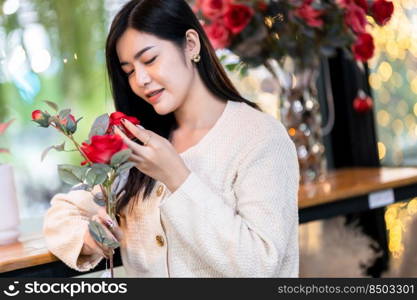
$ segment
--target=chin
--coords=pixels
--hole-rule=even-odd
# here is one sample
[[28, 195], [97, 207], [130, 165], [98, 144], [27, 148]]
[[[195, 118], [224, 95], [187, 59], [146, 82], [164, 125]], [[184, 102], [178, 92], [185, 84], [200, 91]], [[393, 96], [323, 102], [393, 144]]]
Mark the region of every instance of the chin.
[[158, 115], [166, 115], [174, 111], [174, 109], [166, 105], [163, 105], [165, 104], [161, 102], [159, 103], [158, 103], [153, 106], [155, 111]]

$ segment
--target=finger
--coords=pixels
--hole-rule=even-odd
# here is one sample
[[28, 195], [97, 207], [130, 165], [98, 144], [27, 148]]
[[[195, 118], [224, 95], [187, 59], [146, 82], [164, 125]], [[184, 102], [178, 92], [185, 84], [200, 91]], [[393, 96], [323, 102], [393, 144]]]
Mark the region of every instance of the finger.
[[139, 164], [143, 163], [145, 161], [142, 157], [135, 154], [132, 154], [129, 159], [129, 161]]
[[117, 222], [117, 220], [113, 220], [106, 214], [107, 215], [99, 216], [101, 219], [104, 225], [109, 231], [111, 233], [111, 237], [115, 238], [116, 240], [120, 242], [122, 240], [122, 236], [123, 234], [121, 229]]
[[135, 125], [128, 120], [126, 119], [122, 119], [121, 121], [127, 130], [128, 130], [137, 138], [143, 143], [147, 142], [150, 133], [146, 130]]
[[116, 134], [120, 136], [125, 144], [132, 150], [138, 152], [138, 153], [147, 148], [143, 146], [142, 146], [135, 142], [134, 142], [127, 137], [117, 126], [114, 126], [114, 130]]

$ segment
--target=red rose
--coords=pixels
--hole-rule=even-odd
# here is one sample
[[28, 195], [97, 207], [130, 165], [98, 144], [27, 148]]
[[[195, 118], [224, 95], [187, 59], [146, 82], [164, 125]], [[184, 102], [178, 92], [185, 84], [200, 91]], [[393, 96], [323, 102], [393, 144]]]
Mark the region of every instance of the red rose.
[[66, 118], [62, 119], [60, 119], [60, 124], [62, 125], [61, 127], [71, 134], [75, 133], [75, 132], [77, 128], [77, 124], [75, 118], [72, 114], [69, 114]]
[[49, 127], [49, 121], [50, 115], [46, 112], [44, 112], [40, 110], [34, 110], [32, 113], [32, 121], [36, 122], [38, 124], [42, 127], [46, 128]]
[[390, 19], [393, 13], [394, 9], [393, 3], [385, 0], [378, 0], [373, 3], [372, 8], [372, 14], [377, 24], [382, 26], [386, 24]]
[[71, 114], [69, 114], [67, 118], [63, 119], [60, 120], [60, 124], [63, 124], [61, 125], [66, 126], [68, 122], [68, 118], [73, 122], [75, 123], [76, 122], [75, 117]]
[[214, 49], [219, 49], [226, 48], [230, 43], [230, 31], [225, 26], [222, 22], [218, 21], [210, 25], [207, 25], [203, 26], [206, 33]]
[[[86, 143], [82, 143], [81, 148], [82, 152], [85, 154], [92, 163], [96, 163], [109, 164], [112, 156], [116, 153], [120, 151], [128, 148], [124, 143], [121, 137], [117, 135], [104, 135], [102, 136], [93, 136], [91, 139], [91, 144]], [[83, 166], [87, 163], [87, 160], [81, 163]]]
[[140, 121], [135, 117], [131, 116], [129, 116], [121, 112], [115, 112], [110, 115], [110, 125], [112, 126], [116, 125], [117, 126], [123, 125], [121, 122], [122, 119], [125, 119], [136, 125], [140, 125]]
[[373, 102], [371, 97], [367, 96], [362, 90], [360, 92], [359, 90], [358, 96], [354, 99], [353, 103], [353, 107], [356, 112], [361, 113], [365, 113], [371, 110], [373, 106]]
[[249, 23], [253, 17], [254, 13], [253, 9], [248, 6], [239, 4], [230, 4], [224, 16], [224, 23], [227, 28], [235, 35], [241, 32]]
[[300, 7], [295, 10], [294, 14], [301, 19], [308, 25], [312, 27], [322, 27], [324, 21], [320, 18], [323, 13], [322, 11], [314, 9], [310, 4], [311, 0], [307, 0]]
[[139, 125], [140, 121], [135, 117], [131, 116], [129, 116], [121, 112], [115, 112], [110, 115], [109, 126], [109, 127], [106, 133], [108, 134], [112, 134], [113, 132], [113, 126], [119, 126], [120, 129], [131, 139], [135, 138], [134, 137], [130, 132], [130, 131], [124, 128], [124, 126], [120, 120], [125, 119], [129, 121], [135, 125]]
[[366, 13], [368, 10], [368, 5], [367, 0], [354, 0], [354, 2], [357, 6], [361, 7]]
[[367, 24], [366, 15], [365, 11], [360, 7], [355, 4], [351, 4], [346, 7], [345, 20], [346, 24], [356, 33], [365, 33], [365, 28]]
[[43, 115], [41, 110], [36, 110], [32, 112], [32, 120], [39, 120], [43, 118]]
[[209, 19], [213, 20], [223, 15], [226, 11], [229, 5], [230, 1], [231, 0], [199, 0], [198, 6], [201, 10], [203, 13], [203, 15]]
[[265, 12], [268, 8], [267, 2], [266, 4], [265, 2], [261, 0], [262, 1], [257, 2], [257, 6], [258, 10], [262, 11], [260, 12]]
[[337, 3], [343, 8], [345, 8], [353, 4], [358, 6], [364, 10], [366, 12], [367, 12], [369, 7], [368, 6], [367, 0], [337, 0]]
[[352, 47], [352, 50], [354, 54], [356, 60], [358, 60], [364, 62], [368, 60], [373, 56], [374, 50], [375, 48], [373, 39], [371, 35], [367, 33], [363, 33], [358, 35], [356, 42]]

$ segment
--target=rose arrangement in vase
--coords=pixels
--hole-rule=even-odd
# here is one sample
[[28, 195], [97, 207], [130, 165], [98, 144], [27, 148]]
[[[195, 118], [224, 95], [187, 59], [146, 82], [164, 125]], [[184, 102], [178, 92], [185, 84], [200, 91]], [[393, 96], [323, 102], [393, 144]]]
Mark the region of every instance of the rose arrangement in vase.
[[298, 67], [302, 68], [316, 66], [317, 56], [332, 56], [338, 48], [342, 48], [358, 61], [365, 62], [371, 58], [374, 52], [374, 44], [372, 36], [367, 32], [367, 26], [384, 25], [389, 21], [393, 13], [394, 7], [392, 2], [383, 0], [251, 0], [194, 0], [193, 9], [201, 21], [206, 32], [212, 44], [215, 49], [226, 48], [237, 54], [244, 63], [252, 67], [267, 64], [269, 59], [274, 59], [280, 62], [282, 58], [289, 56], [293, 58]]
[[[227, 69], [245, 74], [249, 67], [257, 67], [263, 65], [270, 72], [280, 88], [280, 108], [281, 120], [296, 145], [300, 168], [301, 182], [306, 183], [322, 179], [326, 172], [327, 166], [324, 153], [322, 125], [316, 83], [319, 71], [320, 58], [333, 56], [337, 49], [343, 49], [347, 56], [355, 60], [360, 64], [369, 60], [373, 55], [375, 48], [373, 38], [367, 31], [368, 26], [384, 26], [390, 19], [394, 9], [393, 3], [385, 0], [217, 0], [196, 0], [193, 7], [215, 49], [227, 48], [239, 57], [240, 62], [224, 63]], [[368, 112], [371, 106], [369, 97], [361, 89], [352, 104], [357, 112]]]
[[[36, 110], [32, 112], [32, 120], [42, 128], [54, 128], [69, 140], [76, 149], [65, 150], [65, 142], [59, 145], [51, 146], [43, 151], [41, 158], [43, 160], [49, 151], [53, 149], [60, 151], [70, 152], [75, 151], [79, 153], [83, 161], [78, 165], [63, 164], [58, 166], [58, 173], [61, 179], [66, 183], [74, 186], [73, 190], [80, 189], [92, 192], [94, 187], [99, 186], [101, 192], [93, 194], [95, 203], [105, 208], [112, 221], [116, 221], [116, 210], [118, 201], [122, 198], [125, 192], [119, 188], [115, 189], [113, 185], [119, 176], [125, 176], [135, 164], [127, 160], [131, 155], [131, 151], [124, 143], [119, 135], [114, 134], [115, 125], [130, 137], [134, 138], [123, 125], [121, 120], [126, 119], [136, 125], [140, 123], [138, 119], [116, 111], [110, 115], [104, 114], [95, 119], [87, 140], [80, 144], [74, 137], [79, 122], [82, 118], [76, 120], [69, 109], [60, 110], [56, 104], [49, 101], [45, 101], [56, 113], [51, 115], [48, 111]], [[88, 227], [91, 235], [97, 242], [113, 250], [119, 247], [119, 242], [109, 237], [101, 224], [91, 219]], [[113, 279], [113, 254], [109, 254], [111, 276]]]

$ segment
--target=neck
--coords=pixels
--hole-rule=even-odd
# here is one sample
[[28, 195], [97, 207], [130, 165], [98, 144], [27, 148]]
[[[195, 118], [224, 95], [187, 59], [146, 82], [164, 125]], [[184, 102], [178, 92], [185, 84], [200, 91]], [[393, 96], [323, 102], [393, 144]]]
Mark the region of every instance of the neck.
[[199, 130], [211, 128], [216, 122], [223, 112], [226, 105], [226, 102], [216, 97], [208, 91], [198, 75], [196, 76], [189, 93], [183, 103], [174, 113], [178, 125], [178, 129], [185, 130]]

